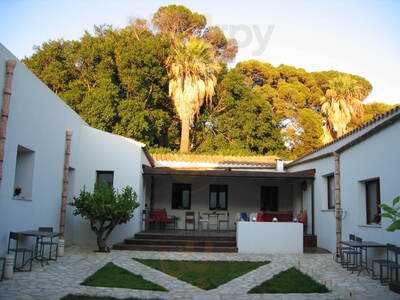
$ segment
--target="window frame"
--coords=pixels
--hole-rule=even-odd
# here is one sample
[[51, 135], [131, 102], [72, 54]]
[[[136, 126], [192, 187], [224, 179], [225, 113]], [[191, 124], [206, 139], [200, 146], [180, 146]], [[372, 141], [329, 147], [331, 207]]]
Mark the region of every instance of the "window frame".
[[[327, 190], [327, 205], [328, 209], [335, 209], [336, 202], [335, 195], [335, 178], [334, 174], [328, 174], [327, 176], [326, 174]], [[334, 187], [333, 194], [333, 199], [331, 199], [330, 188], [330, 180], [333, 180]], [[333, 205], [331, 205], [331, 200], [333, 200]]]
[[377, 212], [381, 217], [381, 209], [380, 204], [381, 206], [380, 178], [375, 178], [363, 181], [365, 188], [364, 186], [365, 192], [365, 197], [364, 199], [366, 207], [366, 224], [368, 225], [381, 224], [381, 220], [377, 223], [373, 222], [370, 218], [370, 212], [369, 214], [370, 208], [370, 204], [368, 200], [368, 188], [369, 184], [371, 184], [376, 183], [377, 185], [376, 190]]
[[[184, 210], [190, 210], [191, 208], [191, 186], [193, 186], [189, 183], [172, 183], [172, 188], [171, 205], [171, 209]], [[185, 207], [183, 206], [182, 199], [182, 191], [186, 190], [190, 191], [189, 192], [189, 205]], [[179, 193], [178, 199], [175, 199], [175, 196]], [[179, 205], [179, 201], [180, 203], [182, 205]], [[178, 205], [174, 204], [178, 203]]]
[[[111, 187], [114, 187], [114, 178], [115, 174], [114, 171], [110, 170], [96, 170], [96, 183], [99, 182], [99, 175], [110, 174], [112, 174], [112, 178]], [[109, 182], [105, 182], [108, 183], [109, 185]]]
[[[209, 187], [209, 210], [224, 210], [224, 211], [228, 210], [228, 185], [214, 184], [210, 184]], [[221, 208], [219, 201], [220, 194], [221, 192], [225, 192], [225, 208]], [[212, 192], [217, 193], [216, 205], [215, 208], [211, 208], [211, 194]]]
[[20, 144], [18, 144], [16, 150], [16, 156], [14, 168], [14, 172], [13, 189], [12, 198], [16, 200], [24, 200], [31, 201], [33, 200], [34, 186], [35, 180], [36, 158], [36, 151]]

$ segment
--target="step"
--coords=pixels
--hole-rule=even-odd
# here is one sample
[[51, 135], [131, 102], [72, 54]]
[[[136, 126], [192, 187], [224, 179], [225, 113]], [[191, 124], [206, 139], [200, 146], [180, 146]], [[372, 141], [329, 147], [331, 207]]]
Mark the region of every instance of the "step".
[[309, 235], [305, 235], [303, 240], [304, 246], [305, 247], [317, 247], [317, 236]]
[[147, 251], [166, 251], [189, 252], [237, 252], [237, 247], [216, 247], [202, 246], [204, 247], [198, 246], [183, 246], [161, 245], [138, 245], [130, 244], [121, 243], [113, 245], [113, 250], [124, 250]]
[[212, 235], [182, 235], [176, 234], [148, 233], [138, 233], [133, 237], [136, 239], [149, 239], [164, 240], [191, 240], [212, 241], [231, 241], [236, 242], [236, 236], [232, 236]]
[[162, 239], [142, 239], [133, 238], [124, 240], [125, 244], [146, 245], [161, 245], [184, 246], [210, 246], [219, 247], [217, 246], [226, 247], [236, 247], [236, 242], [234, 241], [214, 240], [216, 241], [210, 240], [200, 240], [196, 239], [190, 240], [184, 240], [168, 239], [170, 240]]

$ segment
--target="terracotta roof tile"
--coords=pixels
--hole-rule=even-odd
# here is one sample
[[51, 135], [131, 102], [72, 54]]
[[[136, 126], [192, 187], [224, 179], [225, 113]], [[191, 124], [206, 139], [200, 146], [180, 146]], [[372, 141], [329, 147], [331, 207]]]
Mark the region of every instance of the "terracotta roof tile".
[[219, 155], [190, 154], [171, 153], [165, 154], [152, 154], [152, 157], [157, 161], [171, 161], [176, 162], [199, 163], [210, 163], [227, 164], [250, 165], [271, 166], [275, 166], [276, 162], [277, 156], [237, 156], [229, 155], [230, 156]]

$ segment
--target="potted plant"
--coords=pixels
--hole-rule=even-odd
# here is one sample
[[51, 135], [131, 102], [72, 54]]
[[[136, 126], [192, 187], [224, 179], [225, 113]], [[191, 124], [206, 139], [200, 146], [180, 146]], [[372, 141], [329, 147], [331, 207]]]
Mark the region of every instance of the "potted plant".
[[[384, 212], [382, 215], [383, 218], [387, 218], [391, 220], [392, 223], [389, 226], [386, 230], [392, 232], [399, 230], [400, 230], [400, 196], [397, 196], [392, 202], [392, 206], [390, 206], [386, 204], [381, 204], [381, 207]], [[400, 282], [393, 281], [389, 283], [389, 288], [393, 291], [397, 293], [400, 293]]]

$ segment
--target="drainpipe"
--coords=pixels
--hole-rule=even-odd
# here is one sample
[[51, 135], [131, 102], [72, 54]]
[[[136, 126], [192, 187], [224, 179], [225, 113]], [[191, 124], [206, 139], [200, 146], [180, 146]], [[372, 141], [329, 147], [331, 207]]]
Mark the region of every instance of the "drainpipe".
[[65, 143], [64, 161], [63, 172], [63, 180], [61, 200], [60, 220], [59, 233], [59, 237], [58, 256], [64, 256], [64, 251], [65, 237], [64, 239], [65, 231], [65, 227], [66, 211], [68, 194], [69, 176], [69, 166], [71, 150], [72, 131], [68, 129], [66, 130]]
[[335, 206], [336, 228], [336, 246], [337, 256], [341, 251], [342, 229], [342, 213], [341, 202], [340, 195], [341, 197], [340, 175], [340, 154], [336, 152], [333, 153], [334, 157], [335, 167], [334, 171], [335, 191]]
[[5, 82], [3, 92], [3, 98], [1, 110], [0, 131], [0, 186], [2, 181], [3, 175], [3, 171], [4, 151], [6, 136], [7, 127], [9, 112], [9, 107], [12, 90], [12, 83], [14, 71], [16, 64], [16, 60], [6, 60], [6, 69]]

